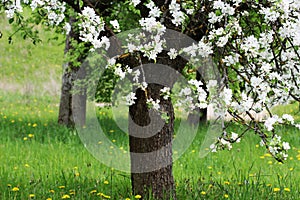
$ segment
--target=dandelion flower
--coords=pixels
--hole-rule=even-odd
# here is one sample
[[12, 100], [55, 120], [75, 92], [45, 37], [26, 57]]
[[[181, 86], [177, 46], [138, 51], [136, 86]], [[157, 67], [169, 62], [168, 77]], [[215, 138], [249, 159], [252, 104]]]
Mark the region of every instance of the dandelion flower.
[[225, 185], [229, 185], [231, 183], [229, 181], [225, 181], [224, 183]]
[[37, 127], [37, 124], [35, 123], [31, 126], [33, 127]]
[[63, 189], [66, 187], [62, 185], [60, 186], [58, 186], [58, 188]]
[[284, 188], [284, 191], [288, 192], [292, 191], [288, 188]]
[[33, 138], [34, 136], [34, 134], [28, 134], [29, 139], [30, 138]]
[[104, 184], [109, 184], [109, 182], [108, 181], [104, 181]]
[[12, 191], [16, 192], [20, 190], [19, 189], [18, 187], [14, 187], [13, 186]]
[[140, 195], [135, 195], [135, 199], [139, 199], [143, 196]]
[[52, 198], [48, 198], [45, 200], [52, 200]]
[[202, 190], [201, 195], [205, 195], [206, 193], [207, 192], [203, 191]]
[[29, 194], [30, 199], [31, 198], [34, 198], [35, 196], [35, 194]]
[[280, 190], [280, 188], [273, 188], [274, 193], [275, 192], [279, 192]]
[[228, 194], [224, 194], [224, 198], [228, 198], [230, 196]]
[[94, 190], [90, 191], [90, 194], [93, 194], [97, 192], [97, 190]]
[[71, 197], [67, 194], [66, 194], [62, 196], [62, 199], [69, 199]]
[[52, 189], [49, 190], [50, 193], [54, 193], [55, 191]]
[[109, 199], [112, 198], [108, 195], [103, 194], [102, 197], [107, 198], [105, 199]]
[[25, 141], [29, 139], [26, 137], [23, 138], [24, 142]]

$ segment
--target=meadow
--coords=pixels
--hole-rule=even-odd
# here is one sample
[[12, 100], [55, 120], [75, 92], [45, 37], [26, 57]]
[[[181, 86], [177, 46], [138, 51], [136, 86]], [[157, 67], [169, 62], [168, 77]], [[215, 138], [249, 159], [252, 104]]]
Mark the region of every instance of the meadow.
[[[116, 170], [102, 164], [88, 152], [82, 143], [76, 131], [57, 124], [59, 93], [61, 67], [63, 60], [63, 50], [62, 39], [55, 41], [47, 39], [54, 33], [48, 32], [43, 33], [43, 42], [34, 46], [29, 42], [17, 37], [13, 44], [7, 44], [7, 34], [13, 30], [8, 28], [3, 31], [3, 37], [0, 41], [1, 50], [0, 67], [1, 72], [0, 81], [0, 193], [0, 200], [21, 200], [32, 199], [45, 200], [68, 199], [104, 199], [127, 200], [139, 199], [141, 197], [132, 195], [130, 183], [130, 174]], [[193, 143], [175, 163], [173, 169], [175, 180], [178, 200], [219, 199], [247, 200], [270, 199], [296, 200], [300, 199], [300, 131], [288, 126], [278, 127], [279, 134], [290, 143], [292, 148], [287, 161], [283, 164], [276, 162], [266, 150], [259, 146], [259, 139], [250, 132], [242, 139], [241, 143], [234, 145], [232, 150], [209, 154], [203, 158], [199, 158], [199, 150], [208, 126], [204, 125], [199, 128]], [[112, 119], [110, 108], [97, 109], [100, 124], [106, 124], [105, 132], [108, 138], [118, 147], [124, 149], [128, 148], [128, 136], [118, 128]], [[295, 103], [290, 105], [277, 107], [275, 112], [280, 114], [286, 112], [293, 115], [300, 121], [299, 105]], [[229, 129], [238, 133], [242, 131], [242, 127], [232, 124]], [[5, 24], [1, 23], [1, 27], [9, 27]], [[189, 134], [188, 128], [185, 134]]]

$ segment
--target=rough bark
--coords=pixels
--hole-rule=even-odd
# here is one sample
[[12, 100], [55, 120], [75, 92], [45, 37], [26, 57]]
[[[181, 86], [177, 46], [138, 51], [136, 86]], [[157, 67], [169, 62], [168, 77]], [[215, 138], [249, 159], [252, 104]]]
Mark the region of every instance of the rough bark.
[[[131, 155], [131, 175], [132, 187], [134, 194], [139, 194], [145, 198], [152, 196], [157, 199], [176, 199], [174, 180], [172, 173], [172, 143], [174, 120], [174, 112], [171, 100], [169, 99], [165, 100], [160, 95], [160, 91], [167, 83], [171, 88], [176, 81], [174, 74], [167, 73], [162, 69], [156, 73], [152, 74], [145, 67], [144, 70], [146, 77], [150, 77], [159, 76], [155, 78], [164, 79], [164, 85], [161, 85], [153, 83], [148, 84], [146, 92], [140, 89], [136, 90], [136, 101], [134, 105], [130, 106], [129, 111], [129, 143]], [[186, 59], [180, 58], [173, 60], [168, 59], [167, 52], [163, 52], [159, 56], [156, 64], [160, 64], [168, 66], [178, 71], [182, 70], [186, 63]], [[151, 98], [154, 100], [159, 99], [162, 111], [168, 115], [169, 119], [167, 123], [162, 120], [159, 113], [148, 108], [146, 102], [147, 98]], [[122, 63], [134, 67], [138, 66], [139, 63], [134, 56], [129, 56], [126, 60], [122, 60]], [[150, 62], [146, 59], [142, 58], [143, 65]]]
[[[74, 81], [79, 78], [84, 78], [85, 74], [84, 70], [81, 70], [79, 75], [78, 72], [81, 67], [75, 66], [70, 62], [63, 65], [63, 69], [62, 82], [60, 102], [59, 109], [58, 123], [64, 125], [71, 127], [75, 126], [74, 115], [74, 111], [77, 113], [76, 116], [77, 119], [76, 122], [82, 125], [85, 123], [86, 95], [84, 92], [81, 94], [72, 94], [72, 90], [74, 87]], [[65, 46], [65, 54], [66, 54], [73, 49], [71, 42], [73, 40], [79, 41], [79, 35], [72, 28], [67, 36]], [[71, 16], [69, 22], [71, 26], [72, 26], [76, 19]]]
[[[142, 135], [152, 134], [160, 117], [159, 114], [150, 118], [150, 114], [146, 104], [146, 99], [145, 92], [141, 90], [136, 91], [137, 100], [136, 104], [130, 107], [130, 116], [133, 121], [129, 121], [143, 127], [145, 127], [151, 123], [151, 127], [143, 128], [144, 132], [139, 132], [136, 125], [129, 124], [130, 139], [131, 165], [132, 172], [131, 177], [133, 190], [134, 194], [140, 194], [147, 199], [147, 196], [152, 195], [158, 199], [168, 199], [171, 197], [175, 200], [175, 194], [174, 181], [172, 173], [172, 142], [174, 118], [174, 112], [171, 101], [161, 99], [159, 95], [162, 86], [154, 84], [149, 84], [148, 91], [153, 99], [160, 99], [161, 101], [161, 107], [168, 113], [169, 119], [169, 123], [165, 123], [162, 129], [152, 136], [144, 138], [136, 137], [131, 135], [139, 134]], [[138, 156], [134, 153], [142, 154], [145, 156]], [[145, 155], [148, 153], [153, 153], [150, 155]], [[167, 162], [169, 165], [164, 166]], [[150, 170], [154, 169], [154, 171]]]

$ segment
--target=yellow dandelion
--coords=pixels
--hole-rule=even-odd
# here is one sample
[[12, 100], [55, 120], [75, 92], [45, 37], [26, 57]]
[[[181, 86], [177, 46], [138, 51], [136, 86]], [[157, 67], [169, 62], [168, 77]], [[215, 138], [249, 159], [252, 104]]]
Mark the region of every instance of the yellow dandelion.
[[58, 186], [58, 188], [63, 189], [66, 187], [62, 185], [60, 186]]
[[271, 165], [274, 163], [272, 161], [268, 161], [268, 164]]
[[130, 198], [126, 198], [125, 200], [132, 200]]
[[275, 192], [279, 192], [280, 190], [280, 188], [273, 188], [274, 193]]
[[108, 195], [103, 194], [102, 197], [107, 198], [105, 199], [109, 199], [112, 198]]
[[52, 198], [48, 198], [45, 200], [52, 200]]
[[254, 146], [257, 148], [260, 146], [257, 144]]
[[103, 193], [99, 192], [98, 194], [97, 192], [97, 196], [100, 196], [105, 195]]
[[28, 168], [29, 166], [30, 168], [29, 164], [25, 164], [24, 166]]
[[13, 186], [12, 191], [16, 192], [20, 190], [19, 189], [18, 187], [14, 187]]
[[11, 184], [7, 184], [7, 187], [11, 187], [12, 185]]
[[226, 185], [230, 185], [230, 182], [229, 181], [225, 181], [224, 184]]
[[210, 183], [208, 187], [211, 188], [214, 186], [211, 184]]
[[35, 123], [31, 126], [33, 127], [37, 127], [37, 124]]
[[201, 195], [205, 195], [207, 193], [205, 191], [201, 191]]
[[97, 190], [94, 190], [90, 191], [90, 194], [93, 194], [97, 192]]
[[295, 169], [292, 167], [288, 169], [291, 171], [293, 171]]
[[23, 138], [24, 142], [25, 141], [29, 139], [26, 137]]
[[54, 193], [55, 191], [52, 189], [49, 190], [50, 193]]
[[265, 186], [270, 187], [272, 186], [272, 184], [268, 184]]
[[69, 199], [71, 197], [67, 194], [66, 194], [62, 196], [62, 199]]
[[34, 134], [28, 134], [29, 139], [30, 138], [33, 138], [34, 136]]
[[111, 141], [114, 143], [117, 141], [114, 139]]
[[78, 173], [77, 171], [75, 174], [76, 177], [79, 177], [80, 175], [79, 171]]
[[284, 188], [284, 191], [288, 192], [292, 191], [288, 188]]
[[260, 156], [261, 159], [264, 159], [266, 157], [264, 156]]
[[109, 182], [107, 180], [102, 183], [106, 184], [109, 184]]
[[135, 195], [135, 199], [139, 199], [143, 197], [140, 195]]
[[75, 195], [76, 192], [74, 190], [70, 190], [69, 193], [71, 195]]
[[228, 194], [224, 194], [224, 198], [229, 198], [229, 195]]
[[11, 120], [11, 123], [14, 123], [15, 121], [16, 120]]
[[264, 154], [265, 157], [271, 157], [273, 156], [269, 153]]
[[197, 151], [193, 150], [190, 152], [194, 153]]
[[221, 172], [217, 172], [218, 175], [221, 175]]
[[116, 132], [113, 130], [109, 130], [110, 133]]
[[35, 194], [29, 194], [29, 198], [34, 198], [35, 196]]
[[208, 166], [208, 169], [212, 169], [212, 166]]

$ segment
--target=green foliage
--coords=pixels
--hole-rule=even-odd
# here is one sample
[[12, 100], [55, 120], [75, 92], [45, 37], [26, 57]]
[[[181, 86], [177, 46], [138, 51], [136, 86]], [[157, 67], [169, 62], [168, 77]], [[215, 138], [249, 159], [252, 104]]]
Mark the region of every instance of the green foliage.
[[111, 102], [112, 100], [112, 93], [115, 87], [115, 86], [117, 79], [117, 78], [112, 69], [109, 68], [105, 70], [99, 79], [99, 81], [97, 85], [97, 89], [95, 94], [95, 98], [96, 102]]

